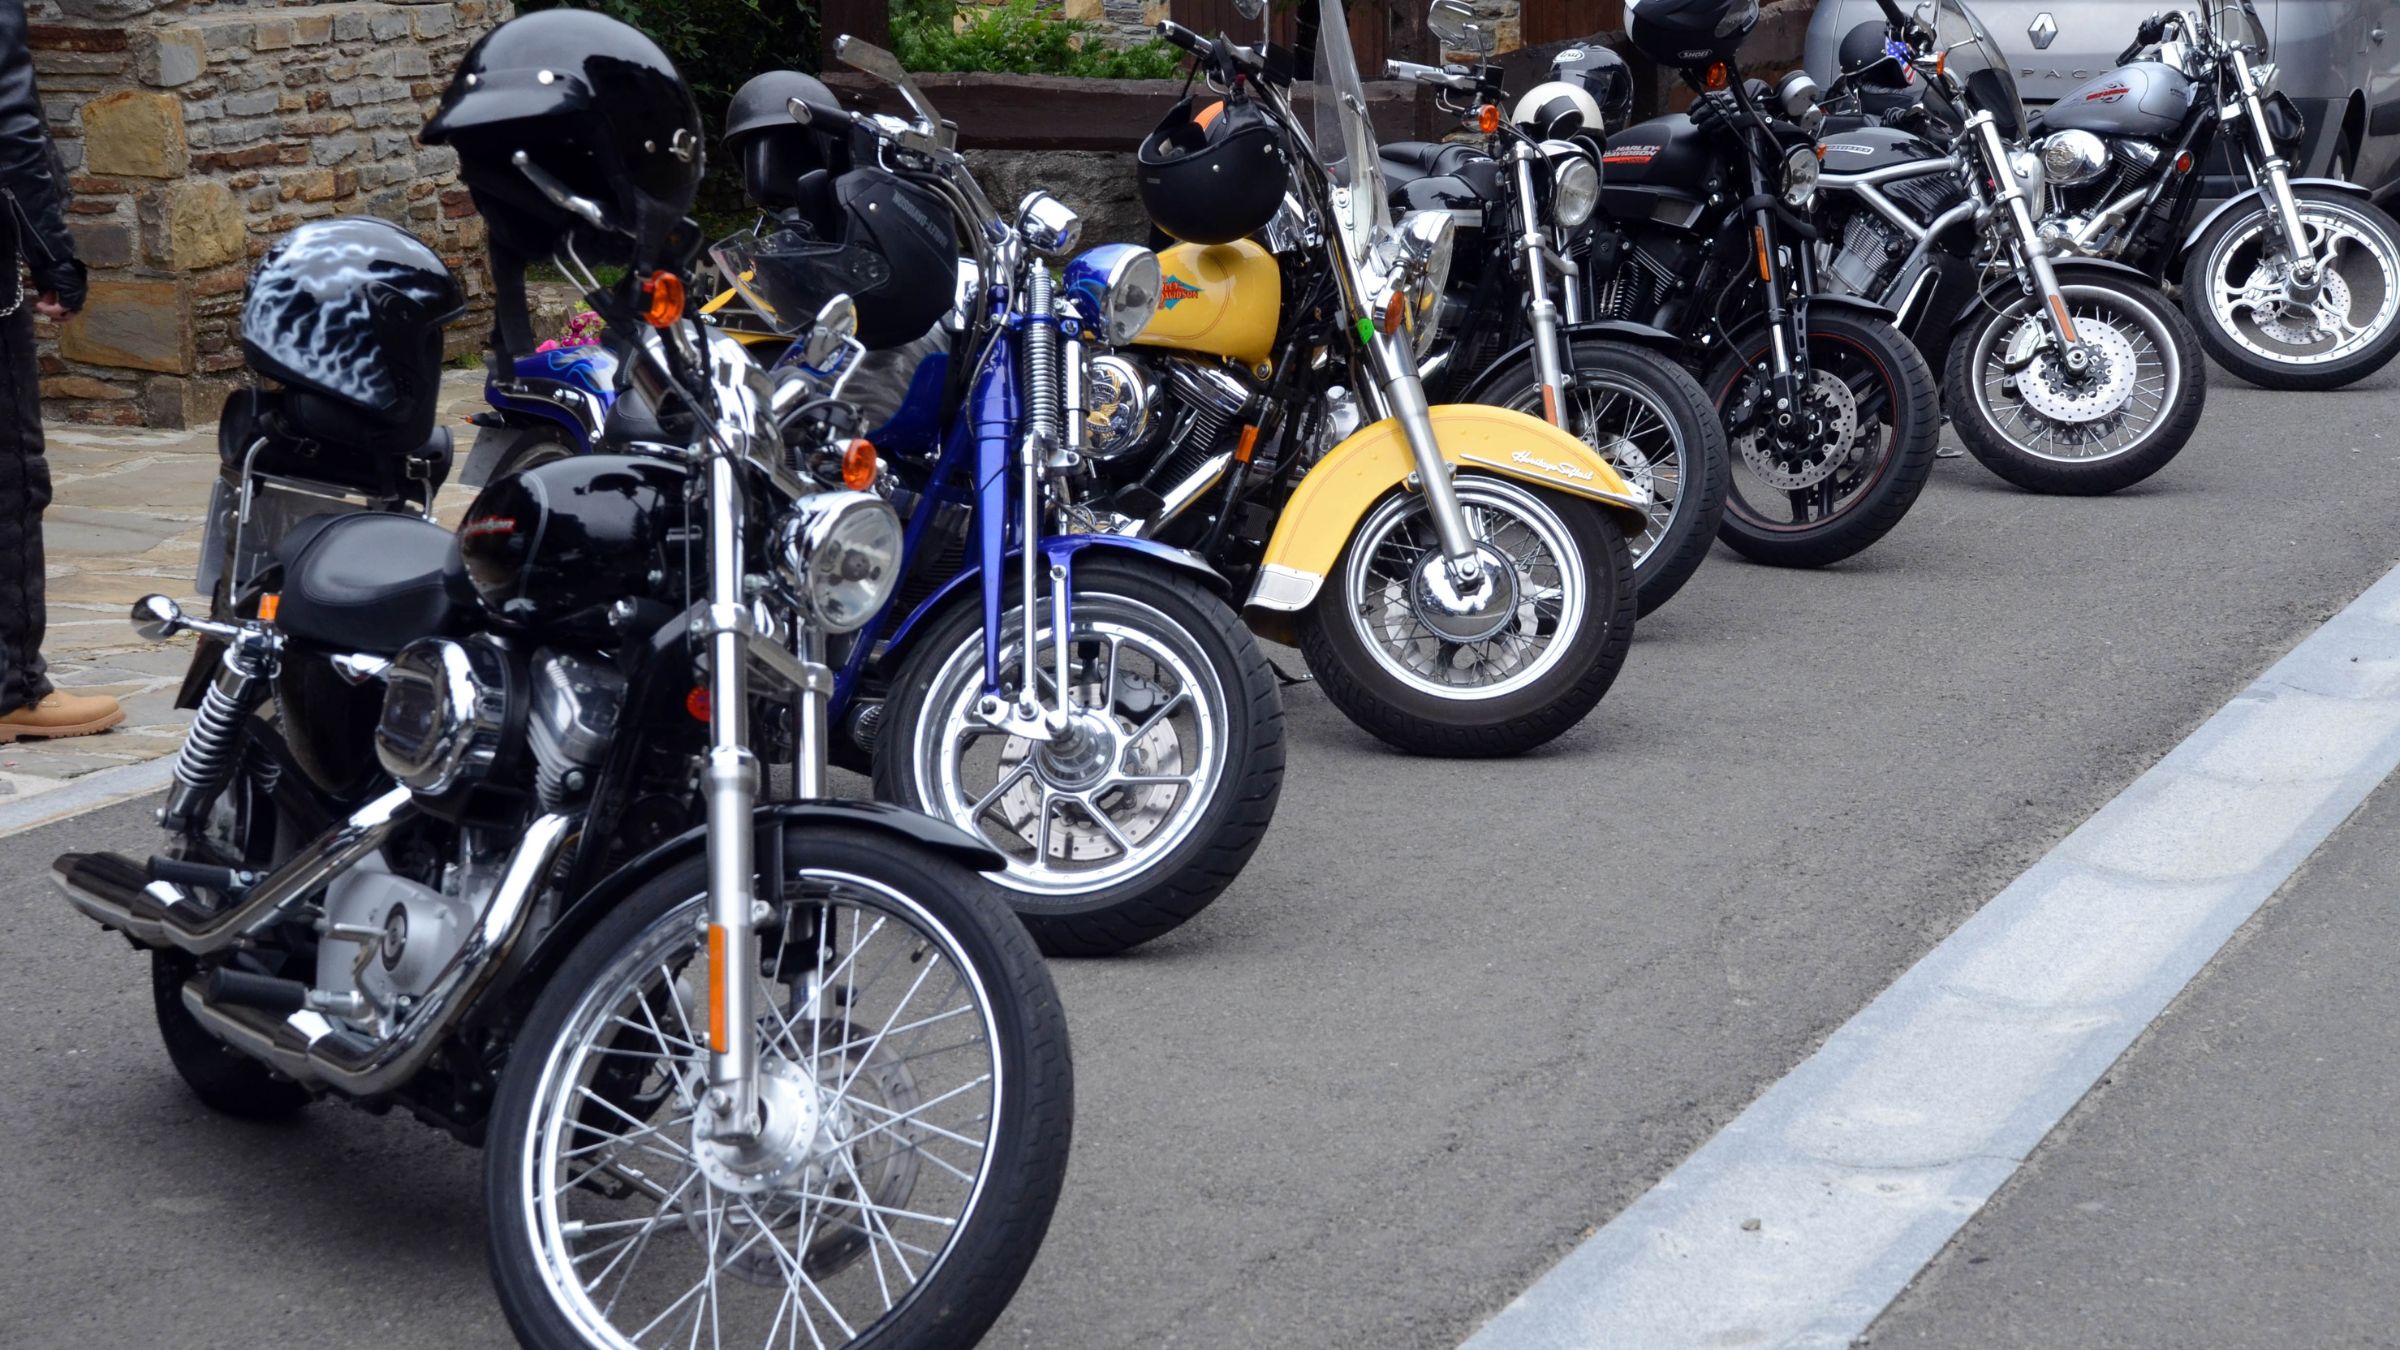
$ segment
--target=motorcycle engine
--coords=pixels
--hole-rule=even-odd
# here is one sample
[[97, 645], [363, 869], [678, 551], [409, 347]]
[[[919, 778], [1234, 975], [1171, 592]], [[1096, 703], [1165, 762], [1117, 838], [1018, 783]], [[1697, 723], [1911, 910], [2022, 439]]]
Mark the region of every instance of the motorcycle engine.
[[1254, 417], [1260, 393], [1254, 381], [1230, 366], [1173, 357], [1151, 360], [1128, 353], [1111, 353], [1093, 359], [1086, 379], [1086, 452], [1105, 482], [1095, 517], [1099, 529], [1146, 537], [1199, 501], [1225, 475], [1234, 451], [1230, 430]]
[[326, 934], [318, 948], [315, 988], [338, 997], [356, 989], [377, 1009], [392, 1010], [400, 998], [421, 998], [468, 938], [500, 877], [505, 860], [463, 861], [445, 868], [439, 889], [393, 873], [380, 853], [370, 855], [328, 884], [325, 897]]
[[536, 798], [545, 812], [560, 812], [587, 797], [596, 770], [615, 737], [625, 691], [625, 678], [612, 664], [556, 652], [542, 653], [533, 663], [533, 695], [526, 737], [534, 761]]
[[1871, 297], [1879, 295], [1891, 264], [1909, 252], [1913, 245], [1892, 223], [1868, 208], [1851, 211], [1836, 244], [1824, 262], [1824, 274], [1840, 292]]

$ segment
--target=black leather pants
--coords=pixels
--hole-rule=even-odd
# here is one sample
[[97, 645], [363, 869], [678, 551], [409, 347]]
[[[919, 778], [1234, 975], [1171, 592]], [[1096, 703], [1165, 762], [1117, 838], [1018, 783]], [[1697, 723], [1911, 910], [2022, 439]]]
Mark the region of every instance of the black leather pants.
[[41, 426], [31, 296], [12, 314], [0, 319], [0, 715], [38, 701], [52, 690], [40, 651], [46, 625], [41, 514], [51, 499], [51, 485]]

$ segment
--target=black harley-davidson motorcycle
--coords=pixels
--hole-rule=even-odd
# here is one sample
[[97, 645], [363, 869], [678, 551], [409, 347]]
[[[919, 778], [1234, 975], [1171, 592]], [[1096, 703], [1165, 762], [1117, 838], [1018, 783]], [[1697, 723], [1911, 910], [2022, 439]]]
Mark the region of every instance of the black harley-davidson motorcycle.
[[[2400, 351], [2400, 228], [2358, 185], [2339, 178], [2293, 179], [2290, 158], [2306, 130], [2300, 109], [2281, 92], [2264, 25], [2249, 0], [2207, 0], [2197, 7], [2151, 16], [2113, 68], [2066, 95], [2039, 116], [2032, 148], [2042, 159], [2050, 190], [2041, 233], [2059, 254], [2121, 260], [2159, 281], [2180, 281], [2182, 306], [2209, 355], [2244, 380], [2272, 389], [2317, 390], [2342, 387], [2380, 369]], [[2204, 173], [2223, 148], [2248, 187], [2202, 217]]]
[[[205, 1103], [237, 1117], [281, 1117], [323, 1094], [410, 1112], [485, 1148], [486, 1246], [502, 1310], [530, 1347], [969, 1343], [999, 1314], [1034, 1256], [1063, 1178], [1072, 1105], [1065, 1029], [1054, 987], [1024, 930], [978, 875], [1001, 859], [957, 828], [888, 806], [825, 800], [825, 640], [872, 615], [897, 579], [900, 525], [879, 497], [821, 486], [822, 464], [854, 431], [855, 415], [804, 371], [771, 379], [732, 342], [683, 316], [700, 121], [688, 91], [656, 46], [611, 19], [554, 9], [503, 24], [468, 54], [425, 138], [453, 145], [494, 238], [503, 332], [522, 327], [522, 245], [565, 240], [563, 261], [629, 341], [643, 395], [690, 412], [699, 431], [673, 454], [584, 456], [503, 475], [474, 500], [456, 534], [417, 514], [350, 507], [292, 525], [210, 618], [148, 596], [134, 614], [144, 636], [203, 635], [193, 672], [206, 685], [165, 802], [157, 855], [65, 854], [55, 876], [72, 905], [148, 954], [167, 1057]], [[266, 254], [246, 298], [241, 333], [252, 369], [280, 386], [251, 400], [245, 465], [315, 463], [332, 489], [412, 461], [434, 436], [443, 322], [464, 309], [461, 289], [433, 254], [393, 224], [348, 217], [303, 226]], [[852, 346], [846, 301], [828, 307], [808, 339], [821, 367]], [[635, 265], [605, 288], [574, 260], [612, 245]], [[761, 792], [767, 768], [792, 776], [786, 801]]]
[[[1722, 420], [1692, 377], [1674, 362], [1681, 343], [1672, 333], [1628, 320], [1586, 317], [1575, 254], [1599, 203], [1605, 113], [1582, 84], [1554, 78], [1530, 89], [1508, 113], [1501, 69], [1486, 59], [1469, 68], [1386, 61], [1388, 74], [1432, 87], [1441, 107], [1473, 118], [1483, 144], [1396, 142], [1381, 145], [1382, 171], [1395, 213], [1442, 212], [1456, 222], [1454, 253], [1435, 338], [1423, 363], [1429, 394], [1437, 399], [1489, 403], [1540, 417], [1584, 440], [1648, 497], [1646, 528], [1631, 544], [1640, 614], [1649, 615], [1678, 591], [1704, 560], [1724, 515], [1730, 468]], [[1429, 23], [1446, 50], [1491, 53], [1491, 36], [1458, 0], [1435, 0]], [[1573, 47], [1559, 56], [1575, 65], [1587, 52]]]
[[1771, 116], [1747, 83], [1730, 77], [1738, 46], [1758, 20], [1755, 0], [1692, 4], [1677, 2], [1630, 8], [1627, 37], [1644, 55], [1683, 76], [1702, 95], [1695, 115], [1675, 113], [1632, 125], [1608, 139], [1600, 199], [1605, 230], [1581, 266], [1584, 316], [1644, 324], [1673, 333], [1727, 426], [1733, 471], [1719, 538], [1755, 562], [1817, 567], [1855, 555], [1892, 530], [1920, 493], [1933, 465], [1939, 429], [1938, 389], [1933, 373], [1880, 304], [1822, 285], [1817, 271], [1815, 209], [1820, 168], [1813, 137], [1783, 116]]
[[[2131, 267], [2100, 259], [2059, 256], [2039, 226], [2048, 189], [2044, 159], [2021, 145], [2029, 123], [2012, 73], [1994, 40], [1961, 0], [1937, 0], [1930, 23], [1903, 15], [1893, 0], [1884, 0], [1889, 34], [1900, 50], [1927, 97], [1885, 109], [1880, 124], [1830, 132], [1823, 140], [1821, 275], [1838, 289], [1888, 305], [1928, 358], [1943, 361], [1945, 407], [1965, 446], [1992, 472], [2029, 491], [2089, 495], [2116, 491], [2157, 473], [2186, 445], [2205, 407], [2206, 381], [2199, 340], [2176, 306]], [[1844, 74], [1830, 102], [1855, 124], [1868, 72]]]

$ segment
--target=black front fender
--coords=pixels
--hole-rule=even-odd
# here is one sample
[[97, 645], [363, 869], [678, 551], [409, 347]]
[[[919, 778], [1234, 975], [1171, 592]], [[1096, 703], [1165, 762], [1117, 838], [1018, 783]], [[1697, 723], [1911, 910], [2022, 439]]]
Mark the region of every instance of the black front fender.
[[1829, 292], [1816, 292], [1805, 297], [1805, 304], [1810, 310], [1831, 309], [1849, 312], [1862, 319], [1896, 325], [1898, 316], [1894, 310], [1883, 304], [1852, 295]]
[[[819, 800], [761, 805], [753, 815], [758, 833], [785, 830], [785, 858], [806, 860], [808, 830], [832, 827], [858, 829], [883, 836], [896, 843], [934, 850], [976, 871], [998, 871], [1006, 865], [1003, 856], [983, 841], [946, 822], [890, 804], [869, 801]], [[706, 851], [707, 827], [699, 825], [659, 844], [613, 870], [590, 889], [569, 901], [557, 920], [533, 944], [514, 985], [529, 1000], [588, 931], [636, 890], [666, 871]], [[762, 861], [772, 855], [762, 842], [755, 855]]]

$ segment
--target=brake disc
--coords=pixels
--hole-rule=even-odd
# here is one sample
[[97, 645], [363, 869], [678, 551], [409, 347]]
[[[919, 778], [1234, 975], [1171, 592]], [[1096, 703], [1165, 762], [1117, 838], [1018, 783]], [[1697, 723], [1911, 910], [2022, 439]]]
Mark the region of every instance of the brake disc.
[[[2264, 300], [2252, 308], [2252, 319], [2263, 335], [2281, 344], [2297, 347], [2315, 346], [2338, 336], [2351, 310], [2349, 288], [2337, 268], [2321, 268], [2322, 286], [2313, 305], [2287, 307], [2281, 299]], [[2283, 282], [2279, 279], [2270, 283], [2270, 289], [2281, 290]], [[2301, 309], [2307, 317], [2294, 313], [2293, 309]]]
[[2121, 412], [2134, 391], [2137, 363], [2131, 343], [2117, 327], [2104, 320], [2083, 318], [2074, 325], [2092, 362], [2081, 381], [2068, 378], [2058, 352], [2047, 350], [2040, 353], [2016, 376], [2017, 394], [2034, 412], [2053, 422], [2082, 426]]
[[1779, 453], [1772, 432], [1760, 425], [1769, 415], [1762, 410], [1749, 429], [1734, 437], [1734, 447], [1753, 470], [1774, 487], [1787, 491], [1806, 489], [1820, 484], [1848, 461], [1860, 426], [1856, 393], [1836, 373], [1816, 369], [1807, 397], [1820, 423], [1805, 452], [1796, 458]]

